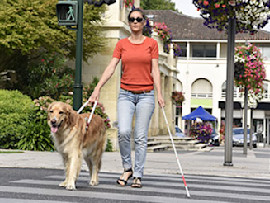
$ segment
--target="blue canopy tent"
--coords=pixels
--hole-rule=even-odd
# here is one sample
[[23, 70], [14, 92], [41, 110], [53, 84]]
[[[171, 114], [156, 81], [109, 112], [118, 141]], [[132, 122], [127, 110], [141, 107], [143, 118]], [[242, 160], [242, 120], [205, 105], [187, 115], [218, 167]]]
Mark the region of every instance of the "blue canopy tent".
[[196, 120], [196, 118], [200, 118], [201, 120], [212, 121], [216, 121], [216, 117], [215, 117], [206, 111], [203, 107], [199, 106], [196, 110], [193, 111], [189, 114], [182, 117], [182, 120]]
[[[215, 121], [215, 127], [216, 125], [216, 117], [207, 112], [203, 107], [199, 106], [196, 110], [193, 111], [189, 114], [182, 117], [182, 120], [196, 120], [198, 118], [202, 120], [203, 121]], [[188, 127], [187, 131], [189, 132], [190, 127], [190, 123], [188, 121]], [[214, 134], [216, 130], [214, 128], [213, 130]]]

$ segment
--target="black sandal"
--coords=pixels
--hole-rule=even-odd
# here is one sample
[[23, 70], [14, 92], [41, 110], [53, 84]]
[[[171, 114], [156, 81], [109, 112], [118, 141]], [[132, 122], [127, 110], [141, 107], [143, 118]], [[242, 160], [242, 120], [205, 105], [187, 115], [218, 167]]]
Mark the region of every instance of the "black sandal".
[[133, 184], [132, 182], [131, 187], [136, 188], [141, 188], [142, 187], [141, 178], [139, 177], [134, 177]]
[[[131, 167], [130, 169], [128, 169], [124, 170], [123, 174], [121, 175], [122, 176], [115, 182], [121, 186], [126, 186], [128, 180], [133, 176], [133, 171]], [[125, 173], [130, 173], [130, 172], [132, 173], [128, 176], [126, 180], [123, 178], [121, 178], [121, 177], [125, 177]], [[123, 182], [124, 184], [124, 185], [120, 183]]]

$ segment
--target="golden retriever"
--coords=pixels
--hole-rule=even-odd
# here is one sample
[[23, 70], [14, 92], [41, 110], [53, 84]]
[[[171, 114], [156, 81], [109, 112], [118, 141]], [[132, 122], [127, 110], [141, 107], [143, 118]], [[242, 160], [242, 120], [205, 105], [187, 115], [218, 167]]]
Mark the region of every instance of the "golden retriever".
[[77, 112], [73, 110], [71, 106], [63, 102], [54, 102], [49, 105], [48, 110], [48, 124], [51, 129], [51, 133], [54, 140], [54, 143], [57, 150], [62, 156], [64, 162], [65, 172], [66, 176], [64, 181], [58, 185], [64, 187], [68, 190], [76, 190], [75, 183], [78, 177], [81, 167], [83, 157], [86, 162], [89, 169], [91, 180], [89, 183], [92, 187], [98, 185], [98, 173], [101, 167], [101, 156], [105, 149], [106, 145], [106, 130], [104, 122], [101, 117], [97, 115], [93, 115], [91, 122], [86, 132], [87, 119], [89, 118], [90, 113], [84, 114], [77, 114]]

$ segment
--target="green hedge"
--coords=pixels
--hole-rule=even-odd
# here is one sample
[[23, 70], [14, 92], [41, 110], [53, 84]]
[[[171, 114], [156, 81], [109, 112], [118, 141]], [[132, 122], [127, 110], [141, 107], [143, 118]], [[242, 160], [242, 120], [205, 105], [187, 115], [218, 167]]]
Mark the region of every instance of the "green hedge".
[[17, 91], [0, 90], [0, 148], [11, 149], [33, 150], [46, 151], [54, 149], [52, 141], [50, 137], [50, 132], [49, 128], [47, 124], [47, 116], [46, 111], [41, 111], [39, 106], [35, 106], [33, 101], [27, 96]]
[[21, 93], [17, 91], [0, 90], [0, 148], [9, 148], [14, 149], [18, 147], [16, 145], [20, 139], [26, 132], [29, 115], [31, 112], [34, 105], [30, 97], [26, 96]]

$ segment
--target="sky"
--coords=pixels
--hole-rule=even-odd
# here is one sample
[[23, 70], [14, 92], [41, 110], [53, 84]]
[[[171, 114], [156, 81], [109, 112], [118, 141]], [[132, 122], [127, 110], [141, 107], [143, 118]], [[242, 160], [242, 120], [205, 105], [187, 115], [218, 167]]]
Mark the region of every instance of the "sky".
[[[176, 8], [184, 14], [187, 15], [196, 17], [200, 17], [200, 11], [197, 11], [197, 9], [192, 2], [192, 0], [170, 0], [176, 4]], [[265, 30], [266, 30], [270, 32], [270, 20], [269, 20], [267, 25], [262, 29]]]

